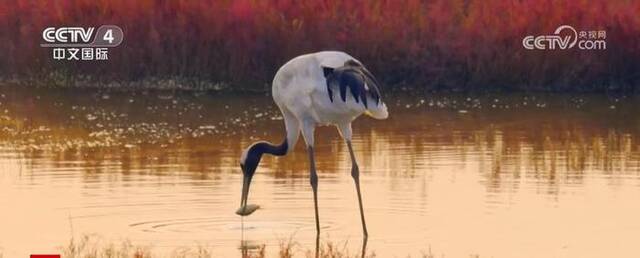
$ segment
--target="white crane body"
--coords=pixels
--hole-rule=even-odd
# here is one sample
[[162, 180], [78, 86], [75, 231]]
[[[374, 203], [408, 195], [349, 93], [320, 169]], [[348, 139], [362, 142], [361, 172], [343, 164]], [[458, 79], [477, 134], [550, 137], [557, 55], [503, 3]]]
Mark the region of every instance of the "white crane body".
[[272, 88], [272, 94], [274, 101], [281, 111], [284, 119], [287, 134], [283, 144], [277, 145], [262, 141], [254, 143], [243, 152], [240, 161], [244, 176], [241, 206], [237, 213], [244, 216], [249, 214], [256, 209], [248, 210], [246, 200], [248, 195], [250, 182], [261, 158], [264, 153], [281, 156], [293, 150], [300, 133], [303, 135], [309, 155], [310, 163], [310, 181], [313, 188], [317, 230], [319, 234], [319, 225], [317, 201], [317, 177], [313, 152], [315, 127], [319, 125], [335, 125], [348, 145], [353, 165], [351, 174], [355, 181], [357, 191], [364, 234], [367, 235], [359, 185], [359, 169], [357, 165], [351, 144], [352, 133], [351, 122], [361, 115], [365, 114], [377, 119], [386, 119], [388, 115], [387, 107], [381, 99], [378, 82], [362, 63], [346, 53], [337, 51], [323, 51], [299, 56], [289, 61], [278, 70], [274, 78]]

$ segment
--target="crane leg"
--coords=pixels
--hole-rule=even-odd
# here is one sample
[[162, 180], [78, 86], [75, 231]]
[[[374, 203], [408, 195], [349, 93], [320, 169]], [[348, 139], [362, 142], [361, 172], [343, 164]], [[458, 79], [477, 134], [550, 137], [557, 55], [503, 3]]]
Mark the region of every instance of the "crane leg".
[[310, 165], [310, 183], [312, 187], [313, 193], [315, 212], [315, 216], [317, 235], [321, 234], [320, 233], [318, 208], [317, 193], [318, 177], [316, 172], [314, 155], [314, 151], [312, 146], [308, 146], [308, 150]]
[[352, 145], [350, 140], [346, 140], [347, 143], [352, 163], [352, 169], [351, 174], [354, 180], [357, 192], [357, 194], [359, 205], [362, 224], [364, 237], [366, 238], [368, 237], [368, 233], [366, 225], [362, 200], [360, 188], [359, 175], [359, 169], [353, 150]]

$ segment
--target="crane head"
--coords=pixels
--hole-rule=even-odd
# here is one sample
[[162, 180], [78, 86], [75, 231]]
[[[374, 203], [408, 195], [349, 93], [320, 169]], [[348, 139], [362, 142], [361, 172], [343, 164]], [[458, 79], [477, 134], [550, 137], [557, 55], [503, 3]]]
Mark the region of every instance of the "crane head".
[[[262, 156], [265, 153], [273, 155], [281, 156], [286, 154], [288, 149], [288, 144], [286, 138], [283, 143], [279, 145], [275, 145], [268, 142], [262, 141], [257, 142], [248, 147], [242, 154], [240, 161], [240, 166], [243, 173], [243, 184], [241, 202], [241, 207], [242, 211], [247, 211], [246, 210], [247, 201], [251, 180], [258, 166]], [[245, 215], [245, 212], [243, 212], [239, 215]], [[246, 213], [248, 215], [253, 211]]]

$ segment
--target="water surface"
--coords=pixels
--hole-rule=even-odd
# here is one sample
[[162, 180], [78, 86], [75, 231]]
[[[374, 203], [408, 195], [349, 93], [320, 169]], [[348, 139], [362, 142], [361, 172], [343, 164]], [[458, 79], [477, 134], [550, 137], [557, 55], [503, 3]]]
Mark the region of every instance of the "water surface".
[[[205, 246], [218, 256], [233, 257], [265, 244], [268, 255], [277, 253], [279, 243], [293, 237], [299, 254], [315, 249], [315, 229], [311, 189], [309, 185], [307, 156], [301, 140], [291, 154], [282, 158], [264, 157], [252, 184], [249, 202], [264, 207], [243, 220], [234, 213], [239, 203], [242, 177], [238, 165], [241, 150], [259, 138], [279, 143], [284, 135], [282, 118], [268, 95], [243, 95], [161, 91], [111, 92], [91, 90], [51, 90], [2, 87], [0, 93], [0, 251], [7, 257], [26, 257], [29, 253], [57, 252], [70, 238], [92, 233], [107, 242], [127, 239], [138, 245], [150, 246], [154, 253], [168, 253], [177, 248]], [[354, 125], [354, 146], [361, 171], [363, 199], [370, 235], [366, 249], [380, 257], [420, 256], [430, 252], [439, 257], [466, 257], [477, 254], [483, 257], [638, 257], [637, 237], [640, 233], [640, 101], [639, 97], [583, 95], [577, 96], [531, 95], [489, 95], [481, 97], [442, 94], [420, 97], [401, 95], [387, 97], [391, 115], [385, 122], [360, 117]], [[323, 127], [316, 131], [316, 157], [319, 174], [319, 199], [322, 239], [342, 244], [352, 253], [359, 253], [362, 243], [360, 220], [347, 147], [333, 127]]]

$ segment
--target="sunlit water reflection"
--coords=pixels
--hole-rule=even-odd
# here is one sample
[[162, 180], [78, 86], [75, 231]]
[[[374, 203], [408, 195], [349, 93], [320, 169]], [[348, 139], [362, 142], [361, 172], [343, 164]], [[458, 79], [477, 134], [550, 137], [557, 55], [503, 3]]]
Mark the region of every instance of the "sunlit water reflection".
[[[283, 134], [282, 119], [269, 96], [170, 92], [112, 92], [24, 89], [3, 87], [0, 104], [0, 251], [7, 257], [26, 257], [29, 253], [55, 252], [73, 236], [95, 234], [109, 242], [127, 239], [161, 253], [181, 247], [204, 246], [219, 256], [240, 256], [243, 250], [265, 245], [268, 254], [277, 252], [279, 243], [293, 237], [300, 252], [315, 249], [315, 230], [312, 195], [308, 180], [307, 156], [300, 141], [293, 153], [283, 158], [265, 157], [253, 181], [249, 200], [264, 207], [242, 221], [235, 213], [240, 200], [241, 176], [237, 162], [243, 148], [258, 138], [279, 142]], [[479, 97], [440, 95], [421, 97], [401, 96], [387, 97], [392, 117], [384, 122], [360, 118], [354, 125], [354, 147], [360, 164], [363, 196], [370, 236], [366, 250], [382, 257], [418, 256], [430, 252], [447, 257], [466, 257], [475, 254], [485, 257], [638, 257], [640, 247], [636, 244], [640, 229], [640, 125], [638, 97], [500, 95]], [[316, 151], [320, 180], [319, 197], [322, 239], [344, 244], [351, 253], [358, 253], [362, 243], [359, 214], [347, 148], [333, 127], [317, 130]]]

